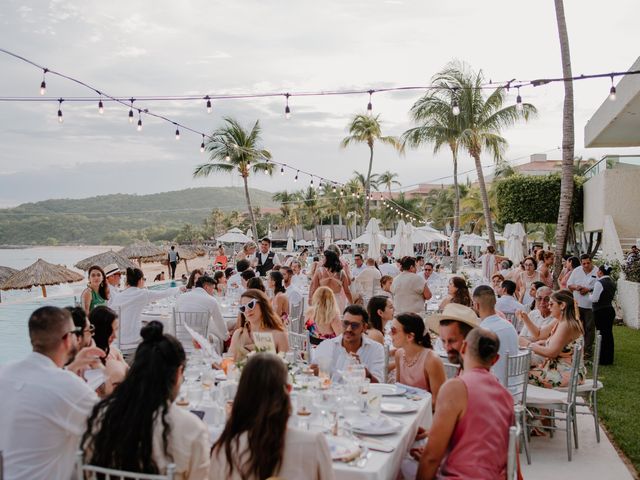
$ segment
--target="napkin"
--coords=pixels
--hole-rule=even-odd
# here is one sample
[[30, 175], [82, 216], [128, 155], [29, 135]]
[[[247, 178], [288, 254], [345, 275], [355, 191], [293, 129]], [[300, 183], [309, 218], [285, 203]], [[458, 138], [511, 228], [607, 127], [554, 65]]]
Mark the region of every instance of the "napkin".
[[214, 351], [210, 343], [202, 335], [191, 328], [185, 323], [184, 326], [187, 331], [190, 335], [200, 346], [208, 357], [212, 358], [213, 361], [217, 363], [221, 362], [222, 358]]

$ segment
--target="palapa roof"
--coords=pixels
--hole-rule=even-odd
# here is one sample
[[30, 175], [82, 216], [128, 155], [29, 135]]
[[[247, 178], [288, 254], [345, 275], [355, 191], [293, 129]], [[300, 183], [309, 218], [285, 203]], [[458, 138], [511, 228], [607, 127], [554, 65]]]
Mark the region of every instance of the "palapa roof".
[[88, 257], [75, 264], [75, 267], [82, 270], [87, 271], [91, 266], [96, 265], [104, 269], [107, 265], [115, 263], [121, 270], [125, 270], [128, 268], [135, 268], [138, 266], [124, 256], [110, 249], [109, 251]]
[[0, 284], [10, 277], [10, 276], [19, 271], [16, 269], [12, 269], [14, 268], [4, 266], [0, 266]]
[[119, 251], [117, 253], [129, 259], [145, 259], [165, 254], [167, 253], [161, 248], [156, 246], [149, 242], [139, 242], [126, 247]]
[[0, 285], [0, 289], [4, 290], [25, 289], [35, 286], [50, 285], [55, 285], [63, 283], [71, 283], [83, 280], [84, 276], [71, 270], [63, 266], [49, 263], [39, 258], [37, 261], [28, 267], [13, 274]]
[[194, 248], [190, 246], [182, 246], [180, 245], [175, 247], [179, 255], [181, 260], [185, 260], [183, 259], [190, 260], [196, 258], [198, 255]]

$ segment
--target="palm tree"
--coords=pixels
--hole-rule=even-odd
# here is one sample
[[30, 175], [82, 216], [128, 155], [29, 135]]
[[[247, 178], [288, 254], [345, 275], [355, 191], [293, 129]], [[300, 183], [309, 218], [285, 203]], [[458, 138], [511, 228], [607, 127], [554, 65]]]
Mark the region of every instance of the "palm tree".
[[244, 129], [236, 120], [227, 117], [223, 120], [227, 123], [215, 131], [207, 142], [206, 149], [209, 154], [209, 162], [196, 167], [193, 174], [194, 177], [205, 177], [214, 172], [232, 173], [235, 169], [243, 179], [246, 203], [254, 238], [258, 238], [255, 216], [252, 208], [248, 185], [248, 178], [251, 172], [256, 173], [264, 173], [271, 175], [273, 171], [273, 164], [269, 163], [272, 154], [259, 146], [261, 130], [258, 119], [250, 131]]
[[460, 112], [456, 117], [458, 134], [458, 147], [463, 148], [469, 153], [474, 160], [482, 199], [483, 207], [490, 244], [496, 246], [495, 238], [488, 196], [481, 163], [481, 155], [484, 149], [490, 151], [495, 161], [501, 160], [508, 145], [506, 139], [501, 136], [501, 130], [514, 124], [521, 119], [527, 120], [538, 112], [532, 104], [522, 103], [520, 109], [515, 105], [504, 107], [506, 96], [506, 87], [499, 87], [493, 90], [486, 99], [483, 91], [484, 76], [481, 70], [476, 73], [470, 70], [466, 65], [453, 61], [435, 76], [434, 83], [449, 89], [459, 106]]
[[379, 115], [374, 116], [370, 116], [362, 114], [357, 114], [350, 123], [349, 128], [349, 135], [342, 140], [341, 145], [344, 149], [354, 143], [365, 143], [369, 146], [370, 155], [365, 187], [365, 206], [364, 225], [368, 224], [370, 213], [371, 174], [373, 163], [374, 149], [374, 145], [376, 141], [386, 144], [391, 146], [399, 152], [402, 152], [402, 147], [400, 142], [397, 137], [391, 136], [383, 136], [382, 134]]
[[391, 197], [391, 189], [393, 185], [401, 186], [400, 182], [396, 180], [398, 174], [387, 170], [377, 176], [377, 180], [378, 186], [385, 186], [387, 189], [388, 194], [389, 192], [389, 197]]
[[290, 193], [285, 190], [273, 194], [272, 198], [273, 200], [281, 203], [280, 210], [283, 222], [283, 227], [286, 229], [291, 228], [298, 224], [297, 208], [297, 204], [301, 197], [299, 192], [294, 192]]

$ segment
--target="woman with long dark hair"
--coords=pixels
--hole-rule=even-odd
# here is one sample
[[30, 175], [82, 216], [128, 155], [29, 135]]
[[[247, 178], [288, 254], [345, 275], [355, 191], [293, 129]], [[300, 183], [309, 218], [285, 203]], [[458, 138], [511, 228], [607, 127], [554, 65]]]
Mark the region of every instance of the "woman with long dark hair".
[[423, 389], [431, 392], [433, 400], [432, 406], [436, 406], [436, 399], [440, 388], [446, 380], [444, 366], [437, 354], [433, 351], [430, 337], [423, 320], [420, 316], [414, 313], [402, 313], [393, 319], [391, 329], [393, 344], [397, 349], [395, 354], [396, 378], [399, 383]]
[[288, 320], [289, 310], [289, 302], [286, 293], [286, 289], [284, 286], [284, 279], [283, 275], [280, 271], [272, 270], [269, 275], [269, 288], [273, 291], [272, 305], [275, 311], [282, 319], [286, 324]]
[[222, 478], [233, 480], [262, 480], [272, 477], [301, 480], [330, 480], [334, 478], [331, 458], [328, 446], [322, 433], [286, 428], [291, 411], [287, 370], [281, 359], [271, 354], [261, 353], [252, 356], [243, 369], [230, 416], [221, 435], [211, 449], [211, 466], [209, 478], [215, 480]]
[[468, 286], [466, 281], [463, 277], [455, 276], [450, 278], [448, 285], [448, 294], [440, 304], [439, 309], [443, 310], [445, 306], [451, 303], [460, 304], [471, 308], [471, 298]]
[[101, 360], [105, 368], [105, 395], [110, 394], [124, 379], [129, 368], [122, 355], [119, 349], [114, 344], [119, 327], [118, 316], [113, 310], [105, 306], [98, 306], [93, 310], [89, 316], [89, 321], [94, 329], [94, 341], [96, 346], [104, 351], [106, 355]]
[[195, 284], [199, 278], [200, 277], [204, 275], [204, 273], [203, 269], [197, 268], [199, 269], [194, 269], [190, 274], [187, 282], [186, 287], [187, 290], [191, 290], [195, 288]]
[[343, 311], [347, 304], [347, 301], [350, 305], [353, 301], [349, 287], [350, 283], [349, 275], [345, 271], [338, 255], [332, 250], [328, 249], [324, 251], [324, 265], [316, 267], [309, 290], [309, 300], [310, 302], [316, 289], [320, 286], [326, 286], [332, 290], [336, 298], [340, 311]]
[[192, 413], [173, 404], [181, 386], [186, 360], [185, 353], [179, 341], [172, 336], [163, 334], [163, 324], [153, 321], [141, 329], [142, 342], [138, 348], [128, 375], [115, 391], [96, 405], [88, 421], [88, 426], [81, 443], [85, 462], [102, 467], [145, 473], [164, 473], [169, 462], [176, 465], [176, 480], [205, 479], [209, 470], [209, 433], [205, 424]]
[[88, 271], [88, 281], [87, 288], [81, 293], [81, 304], [86, 313], [89, 314], [97, 305], [106, 305], [109, 298], [109, 288], [106, 280], [106, 276], [102, 268], [96, 265], [92, 265]]
[[385, 343], [385, 325], [394, 318], [394, 306], [392, 300], [386, 296], [378, 295], [372, 297], [369, 301], [367, 307], [369, 318], [368, 327], [366, 333], [370, 338], [384, 345]]

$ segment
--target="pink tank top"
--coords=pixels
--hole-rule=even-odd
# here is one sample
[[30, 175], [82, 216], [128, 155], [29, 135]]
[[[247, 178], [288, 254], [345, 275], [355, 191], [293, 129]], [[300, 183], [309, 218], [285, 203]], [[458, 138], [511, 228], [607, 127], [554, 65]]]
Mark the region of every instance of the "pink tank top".
[[501, 385], [495, 376], [485, 369], [473, 369], [465, 372], [459, 377], [464, 383], [467, 390], [467, 405], [466, 412], [456, 425], [449, 443], [447, 455], [441, 465], [437, 478], [491, 480], [505, 478], [509, 433], [509, 429], [514, 420], [513, 401], [511, 394]]
[[400, 364], [399, 377], [397, 381], [405, 385], [419, 388], [431, 392], [425, 377], [425, 363], [429, 352], [428, 349], [424, 348], [412, 364], [408, 366], [404, 350], [400, 351]]

